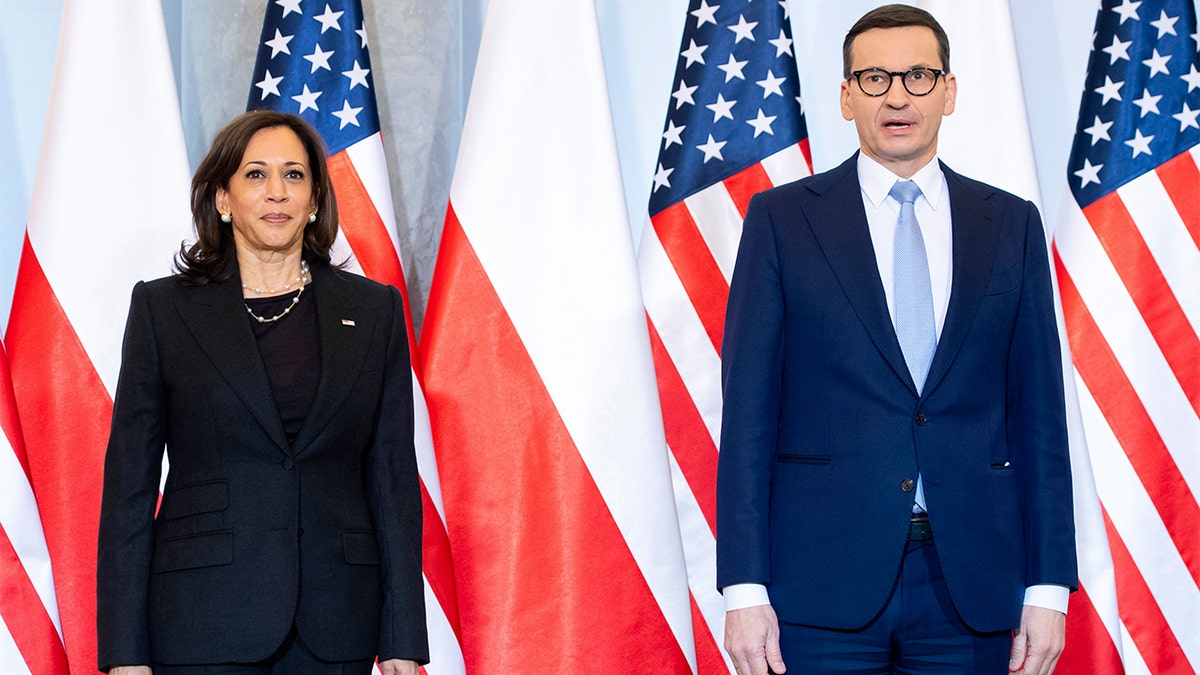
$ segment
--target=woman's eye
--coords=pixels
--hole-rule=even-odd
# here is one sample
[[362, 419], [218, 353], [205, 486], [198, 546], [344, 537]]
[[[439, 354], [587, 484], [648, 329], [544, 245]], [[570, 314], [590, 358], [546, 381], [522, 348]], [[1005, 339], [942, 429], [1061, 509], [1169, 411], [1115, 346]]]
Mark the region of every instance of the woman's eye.
[[292, 170], [294, 171], [290, 171], [286, 174], [288, 178], [298, 180], [303, 180], [305, 176], [303, 172], [296, 170]]
[[255, 169], [257, 170], [251, 170], [246, 173], [246, 178], [251, 179], [255, 179], [262, 178], [264, 174], [262, 171]]

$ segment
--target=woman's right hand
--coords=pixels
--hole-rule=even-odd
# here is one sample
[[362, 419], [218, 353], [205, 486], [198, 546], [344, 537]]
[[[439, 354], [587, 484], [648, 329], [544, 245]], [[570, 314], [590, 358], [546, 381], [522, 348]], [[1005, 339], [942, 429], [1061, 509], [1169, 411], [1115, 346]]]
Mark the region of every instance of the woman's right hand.
[[152, 671], [150, 666], [117, 666], [110, 669], [109, 675], [152, 675]]

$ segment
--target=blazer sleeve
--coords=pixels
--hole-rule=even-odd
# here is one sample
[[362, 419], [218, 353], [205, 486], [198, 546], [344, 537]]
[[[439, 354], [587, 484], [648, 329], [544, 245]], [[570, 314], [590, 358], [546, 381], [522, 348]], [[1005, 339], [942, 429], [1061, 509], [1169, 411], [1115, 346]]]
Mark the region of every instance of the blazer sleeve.
[[110, 435], [105, 458], [98, 545], [97, 600], [98, 668], [106, 672], [115, 665], [150, 665], [151, 659], [148, 619], [148, 594], [153, 541], [153, 521], [157, 500], [166, 430], [165, 391], [159, 368], [159, 358], [147, 289], [144, 282], [138, 282], [133, 289], [123, 344], [120, 373], [114, 403]]
[[778, 436], [782, 388], [781, 347], [784, 298], [774, 228], [764, 195], [759, 195], [750, 200], [730, 288], [722, 349], [722, 375], [723, 403], [717, 481], [717, 588], [740, 583], [770, 584], [768, 522], [772, 470]]
[[1078, 584], [1069, 447], [1066, 428], [1062, 360], [1044, 230], [1036, 207], [1026, 201], [1024, 269], [1020, 301], [1009, 355], [1006, 426], [1012, 455], [1023, 469], [1022, 500], [1027, 557], [1025, 575], [1026, 585], [1053, 584], [1076, 589]]
[[422, 574], [422, 500], [414, 444], [413, 379], [403, 302], [397, 289], [389, 287], [391, 329], [386, 350], [384, 380], [369, 459], [369, 503], [375, 524], [382, 561], [381, 567], [383, 598], [378, 654], [380, 661], [395, 658], [413, 660], [425, 665], [429, 659]]

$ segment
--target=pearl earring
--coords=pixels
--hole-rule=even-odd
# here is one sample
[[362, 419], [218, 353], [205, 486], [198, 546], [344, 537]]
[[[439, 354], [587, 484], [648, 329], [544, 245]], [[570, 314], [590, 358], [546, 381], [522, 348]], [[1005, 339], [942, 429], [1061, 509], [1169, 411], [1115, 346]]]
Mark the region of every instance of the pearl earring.
[[317, 219], [317, 216], [315, 212], [311, 213], [308, 218], [308, 222], [311, 223], [315, 223]]
[[232, 219], [231, 214], [227, 213], [221, 213], [220, 216], [221, 221], [225, 223], [231, 223]]

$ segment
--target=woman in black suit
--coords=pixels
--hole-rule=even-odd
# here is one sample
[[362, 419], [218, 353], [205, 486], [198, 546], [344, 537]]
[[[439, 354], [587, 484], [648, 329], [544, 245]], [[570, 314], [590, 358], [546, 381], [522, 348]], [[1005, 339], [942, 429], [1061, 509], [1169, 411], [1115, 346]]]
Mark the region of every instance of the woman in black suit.
[[[397, 290], [346, 272], [329, 263], [339, 221], [321, 140], [314, 130], [296, 116], [259, 110], [241, 115], [220, 131], [193, 179], [191, 203], [198, 241], [180, 250], [174, 276], [134, 286], [105, 467], [98, 565], [99, 667], [112, 673], [346, 673], [368, 673], [376, 656], [385, 675], [414, 674], [428, 659], [421, 572], [421, 504], [413, 444], [411, 371], [402, 300]], [[164, 446], [170, 466], [156, 515]]]

